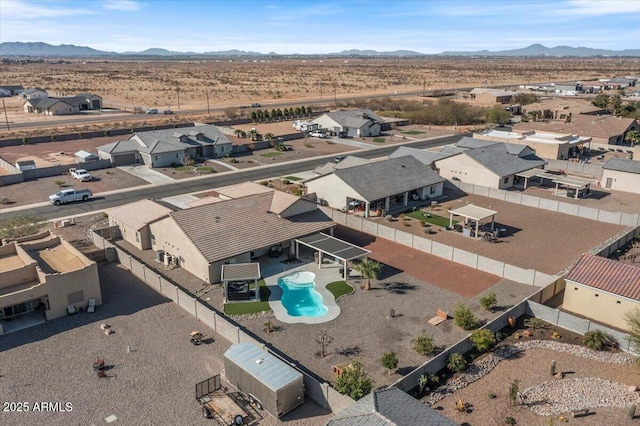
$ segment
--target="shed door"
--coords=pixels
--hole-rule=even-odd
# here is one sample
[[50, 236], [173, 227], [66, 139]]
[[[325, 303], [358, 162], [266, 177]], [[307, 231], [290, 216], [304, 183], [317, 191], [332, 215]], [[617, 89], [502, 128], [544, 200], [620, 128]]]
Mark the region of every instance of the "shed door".
[[610, 189], [612, 185], [612, 178], [607, 178], [605, 188]]

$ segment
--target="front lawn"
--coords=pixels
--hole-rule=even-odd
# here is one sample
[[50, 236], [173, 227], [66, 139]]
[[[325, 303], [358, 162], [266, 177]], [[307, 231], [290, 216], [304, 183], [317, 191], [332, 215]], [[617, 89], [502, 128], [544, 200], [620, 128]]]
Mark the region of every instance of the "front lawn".
[[[450, 223], [450, 219], [445, 217], [439, 216], [432, 213], [426, 212], [419, 210], [415, 211], [407, 212], [405, 216], [421, 221], [423, 220], [428, 223], [442, 227], [447, 227]], [[458, 223], [458, 221], [454, 220], [453, 223], [454, 224]]]
[[416, 135], [425, 133], [426, 132], [415, 130], [410, 130], [409, 131], [405, 131], [401, 132], [404, 134], [411, 135]]
[[386, 139], [384, 138], [375, 137], [374, 139], [373, 137], [373, 142], [380, 143], [385, 143], [386, 141]]
[[354, 288], [344, 281], [337, 281], [329, 284], [325, 287], [334, 295], [335, 300], [338, 300], [341, 296], [346, 295], [352, 294], [355, 290]]
[[196, 171], [200, 173], [214, 173], [216, 172], [214, 168], [210, 166], [201, 166], [196, 168]]
[[298, 181], [302, 180], [302, 178], [294, 176], [286, 176], [284, 179], [291, 181]]
[[270, 152], [268, 153], [260, 154], [261, 157], [270, 158], [282, 155], [284, 154], [281, 152]]
[[271, 292], [265, 284], [264, 279], [260, 279], [258, 283], [260, 294], [260, 301], [228, 303], [224, 305], [224, 312], [228, 315], [239, 315], [252, 314], [271, 310], [268, 300]]

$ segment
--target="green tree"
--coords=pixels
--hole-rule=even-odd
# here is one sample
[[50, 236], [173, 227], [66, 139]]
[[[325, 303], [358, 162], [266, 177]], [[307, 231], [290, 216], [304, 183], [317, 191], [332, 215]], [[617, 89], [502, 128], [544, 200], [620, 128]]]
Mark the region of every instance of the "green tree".
[[521, 117], [521, 122], [529, 122], [531, 118], [529, 114], [522, 114]]
[[251, 128], [248, 133], [248, 134], [252, 141], [257, 141], [258, 139], [258, 133], [256, 129], [255, 128]]
[[275, 139], [275, 135], [274, 134], [269, 132], [270, 133], [265, 133], [263, 136], [263, 140], [264, 140], [270, 143], [271, 142]]
[[344, 369], [342, 376], [338, 377], [334, 383], [334, 387], [337, 391], [350, 397], [355, 400], [357, 400], [370, 393], [373, 387], [374, 381], [369, 377], [360, 361], [353, 360], [349, 367]]
[[311, 108], [310, 106], [306, 108], [306, 114], [310, 116], [311, 116], [312, 112], [312, 106]]
[[613, 115], [617, 114], [622, 105], [622, 101], [620, 95], [614, 95], [610, 97], [609, 98], [607, 102], [607, 111], [611, 112]]
[[454, 372], [460, 372], [465, 369], [467, 364], [464, 356], [458, 353], [453, 353], [448, 357], [447, 364], [447, 368]]
[[471, 330], [477, 327], [478, 321], [472, 311], [470, 307], [462, 304], [458, 304], [454, 312], [454, 322], [456, 325], [461, 327], [465, 330]]
[[485, 310], [489, 311], [493, 311], [493, 310], [497, 304], [497, 298], [496, 293], [492, 292], [479, 299], [480, 306], [481, 305]]
[[609, 95], [600, 92], [592, 102], [593, 105], [600, 108], [605, 109], [606, 109], [608, 105]]
[[538, 101], [538, 96], [534, 94], [530, 93], [517, 93], [513, 98], [513, 103], [523, 105], [534, 103]]
[[601, 350], [610, 339], [608, 335], [604, 331], [596, 329], [588, 332], [584, 334], [583, 339], [583, 344], [587, 347], [594, 350]]
[[371, 279], [377, 279], [378, 275], [382, 268], [382, 264], [368, 258], [365, 258], [358, 263], [353, 265], [354, 269], [355, 269], [367, 280], [364, 289], [369, 291], [371, 288]]
[[640, 131], [636, 130], [630, 130], [625, 136], [625, 141], [626, 141], [633, 145], [640, 144]]
[[251, 111], [251, 119], [254, 123], [257, 122], [257, 118], [258, 118], [256, 111]]
[[[234, 132], [234, 134], [238, 137], [245, 137], [246, 135], [246, 134], [243, 130], [239, 129], [235, 129]], [[241, 135], [245, 134], [244, 135], [244, 136]]]
[[508, 123], [511, 116], [511, 114], [507, 111], [502, 108], [490, 108], [486, 110], [486, 118], [487, 122], [492, 123]]
[[428, 356], [434, 353], [435, 349], [434, 342], [432, 338], [426, 335], [424, 331], [419, 335], [412, 340], [412, 346], [413, 350], [419, 354], [424, 356]]
[[270, 117], [269, 111], [268, 110], [264, 110], [263, 115], [266, 121], [268, 121]]
[[495, 345], [496, 341], [494, 333], [488, 329], [480, 329], [475, 331], [471, 334], [470, 339], [472, 343], [476, 348], [479, 352], [483, 352]]
[[391, 370], [397, 368], [398, 364], [398, 360], [396, 355], [395, 352], [388, 352], [384, 353], [381, 360], [382, 365], [386, 370], [387, 368], [387, 376], [391, 375]]

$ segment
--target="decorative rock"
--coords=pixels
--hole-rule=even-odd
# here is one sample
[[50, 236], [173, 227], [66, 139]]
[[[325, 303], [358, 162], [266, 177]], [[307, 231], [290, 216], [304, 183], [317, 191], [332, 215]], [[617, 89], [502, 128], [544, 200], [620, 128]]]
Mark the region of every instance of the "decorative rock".
[[636, 392], [638, 389], [638, 387], [636, 386], [628, 386], [628, 391], [632, 392]]
[[105, 323], [102, 323], [104, 324], [100, 324], [102, 325], [100, 326], [102, 330], [106, 330], [110, 328], [110, 325]]
[[563, 373], [561, 372], [559, 372], [554, 375], [555, 380], [556, 379], [563, 379], [564, 377]]
[[106, 330], [105, 328], [104, 334], [106, 335], [110, 335], [114, 333], [114, 331], [112, 329], [108, 328]]

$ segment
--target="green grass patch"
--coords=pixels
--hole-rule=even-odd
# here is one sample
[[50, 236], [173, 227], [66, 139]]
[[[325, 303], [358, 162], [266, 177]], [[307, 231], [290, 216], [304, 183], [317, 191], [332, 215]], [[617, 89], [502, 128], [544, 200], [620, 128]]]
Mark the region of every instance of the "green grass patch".
[[216, 172], [213, 167], [209, 166], [201, 166], [196, 168], [196, 171], [200, 173], [214, 173]]
[[326, 287], [334, 296], [336, 300], [342, 296], [351, 294], [355, 291], [354, 288], [344, 281], [337, 281], [329, 284]]
[[401, 133], [409, 135], [416, 135], [425, 133], [426, 132], [415, 130], [408, 130], [410, 131], [405, 131], [401, 132]]
[[283, 155], [283, 153], [281, 152], [270, 152], [268, 153], [260, 154], [261, 157], [270, 158]]
[[376, 137], [372, 139], [374, 141], [372, 142], [381, 143], [385, 143], [387, 139], [383, 138]]
[[182, 172], [187, 171], [191, 171], [192, 169], [192, 167], [190, 166], [179, 166], [174, 168], [174, 171], [180, 171]]
[[[416, 211], [405, 212], [406, 216], [415, 219], [422, 221], [423, 220], [428, 223], [442, 227], [447, 227], [450, 223], [450, 219], [445, 217], [439, 216], [431, 213], [418, 210]], [[458, 221], [454, 220], [453, 223], [454, 224], [458, 223]]]
[[264, 279], [260, 279], [258, 283], [260, 295], [260, 301], [248, 302], [242, 302], [228, 303], [224, 305], [224, 312], [228, 315], [241, 315], [252, 314], [265, 311], [271, 311], [268, 300], [271, 292], [265, 284]]
[[298, 181], [302, 180], [302, 178], [294, 176], [287, 176], [284, 178], [282, 178], [290, 181]]

